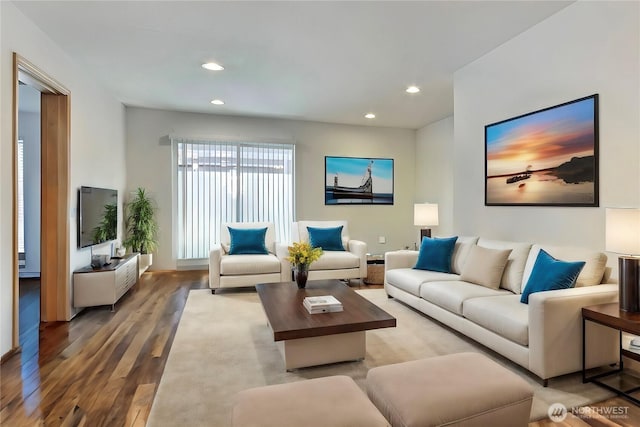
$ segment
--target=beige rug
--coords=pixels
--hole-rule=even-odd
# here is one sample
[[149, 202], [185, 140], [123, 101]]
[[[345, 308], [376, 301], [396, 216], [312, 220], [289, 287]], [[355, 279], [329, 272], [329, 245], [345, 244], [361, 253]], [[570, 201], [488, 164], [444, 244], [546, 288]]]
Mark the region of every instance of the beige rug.
[[521, 376], [534, 386], [535, 392], [532, 420], [546, 417], [548, 406], [559, 401], [569, 407], [579, 406], [608, 399], [612, 394], [593, 384], [582, 384], [579, 373], [551, 380], [548, 388], [544, 388], [531, 376], [514, 364], [393, 299], [388, 299], [382, 289], [357, 291], [396, 318], [398, 327], [367, 331], [367, 356], [363, 362], [350, 362], [286, 372], [280, 355], [268, 327], [257, 294], [253, 292], [228, 293], [214, 296], [209, 290], [192, 290], [188, 298], [149, 417], [148, 426], [209, 426], [224, 427], [230, 425], [231, 404], [234, 393], [248, 388], [334, 375], [349, 375], [363, 388], [367, 370], [373, 367], [439, 355], [468, 351], [484, 353]]

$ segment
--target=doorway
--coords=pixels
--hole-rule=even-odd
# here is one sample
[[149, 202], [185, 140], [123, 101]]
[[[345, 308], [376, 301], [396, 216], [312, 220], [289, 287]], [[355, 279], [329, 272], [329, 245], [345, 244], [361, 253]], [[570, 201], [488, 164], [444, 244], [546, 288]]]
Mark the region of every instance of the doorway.
[[40, 230], [41, 204], [41, 91], [19, 80], [18, 95], [17, 188], [17, 226], [19, 286], [19, 344], [24, 354], [33, 355], [38, 352], [40, 315], [40, 249], [41, 235]]
[[[39, 294], [39, 321], [45, 322], [63, 320], [70, 320], [69, 227], [69, 197], [70, 93], [66, 88], [20, 55], [14, 52], [13, 107], [13, 138], [14, 142], [13, 159], [13, 270], [14, 294], [13, 349], [20, 347], [20, 268], [22, 264], [25, 272], [30, 258], [34, 267], [36, 255], [29, 256], [27, 251], [35, 245], [28, 243], [28, 236], [32, 238], [33, 230], [27, 225], [27, 217], [33, 217], [33, 211], [26, 212], [26, 199], [22, 205], [23, 236], [18, 224], [20, 216], [19, 163], [21, 151], [25, 155], [26, 139], [20, 136], [20, 100], [26, 107], [26, 100], [21, 100], [20, 86], [26, 86], [39, 93], [40, 109], [39, 119], [40, 129], [40, 212], [33, 221], [39, 222], [39, 273], [40, 279]], [[23, 164], [24, 179], [29, 173]], [[24, 263], [21, 259], [21, 249], [24, 254]], [[27, 120], [23, 113], [22, 120]], [[22, 192], [26, 198], [27, 192]]]

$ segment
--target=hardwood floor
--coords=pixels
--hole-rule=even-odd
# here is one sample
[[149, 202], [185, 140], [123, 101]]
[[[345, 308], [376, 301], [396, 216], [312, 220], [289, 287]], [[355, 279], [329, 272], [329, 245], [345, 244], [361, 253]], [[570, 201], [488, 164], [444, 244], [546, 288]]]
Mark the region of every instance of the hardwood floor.
[[209, 285], [206, 271], [192, 272], [175, 272], [145, 273], [140, 280], [116, 306], [116, 312], [110, 312], [110, 306], [86, 309], [71, 322], [44, 323], [40, 325], [40, 337], [32, 333], [38, 345], [24, 348], [22, 353], [15, 355], [0, 367], [0, 424], [15, 426], [45, 425], [50, 426], [144, 426], [190, 289], [205, 288]]
[[[144, 426], [146, 422], [189, 291], [208, 287], [207, 271], [146, 272], [140, 280], [116, 306], [115, 313], [105, 306], [85, 310], [71, 322], [42, 323], [39, 328], [39, 339], [36, 328], [27, 336], [23, 350], [0, 366], [0, 426]], [[614, 420], [603, 417], [579, 418], [570, 415], [561, 424], [546, 420], [530, 423], [528, 427], [569, 426], [573, 427], [594, 426], [640, 426], [640, 408], [622, 399], [612, 399], [593, 406], [628, 408], [628, 417]], [[381, 288], [379, 285], [359, 285], [352, 282], [354, 288]]]
[[[568, 414], [565, 420], [561, 422], [554, 422], [548, 419], [535, 422], [529, 423], [529, 427], [547, 427], [551, 426], [572, 427], [617, 427], [621, 426], [628, 427], [640, 426], [640, 407], [634, 405], [628, 401], [622, 398], [613, 398], [606, 401], [591, 405], [590, 407], [579, 408], [579, 416]], [[602, 414], [615, 414], [608, 416]], [[610, 410], [615, 409], [617, 413]]]
[[21, 278], [19, 282], [19, 340], [23, 358], [28, 359], [37, 355], [39, 348], [38, 330], [40, 322], [40, 278], [27, 279]]

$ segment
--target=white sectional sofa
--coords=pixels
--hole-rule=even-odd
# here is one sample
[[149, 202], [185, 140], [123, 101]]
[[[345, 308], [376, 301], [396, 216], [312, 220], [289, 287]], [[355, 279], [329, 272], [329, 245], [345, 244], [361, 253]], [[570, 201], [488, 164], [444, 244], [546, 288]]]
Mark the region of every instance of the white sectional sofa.
[[[386, 253], [384, 286], [389, 297], [395, 298], [471, 338], [520, 365], [539, 377], [546, 386], [547, 379], [582, 370], [582, 330], [581, 307], [596, 304], [615, 302], [618, 298], [618, 285], [608, 282], [610, 273], [606, 265], [606, 257], [604, 253], [579, 248], [542, 246], [472, 237], [458, 237], [451, 260], [451, 274], [414, 269], [419, 252], [405, 250]], [[555, 258], [567, 261], [586, 261], [574, 288], [539, 292], [530, 295], [528, 305], [520, 302], [521, 294], [528, 280], [540, 249], [543, 249]], [[461, 274], [473, 245], [494, 249], [512, 249], [499, 285], [488, 287], [460, 280]], [[618, 334], [614, 331], [588, 322], [586, 331], [588, 335], [587, 362], [589, 368], [618, 362]]]

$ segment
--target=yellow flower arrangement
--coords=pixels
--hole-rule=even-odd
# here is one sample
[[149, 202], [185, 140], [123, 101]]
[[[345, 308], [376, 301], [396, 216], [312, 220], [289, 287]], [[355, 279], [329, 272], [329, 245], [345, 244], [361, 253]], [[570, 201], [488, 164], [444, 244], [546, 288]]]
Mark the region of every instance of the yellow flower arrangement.
[[308, 265], [315, 261], [319, 259], [323, 252], [321, 248], [314, 248], [307, 242], [294, 242], [293, 245], [288, 247], [288, 251], [289, 255], [286, 259], [292, 264], [296, 266], [303, 265]]

